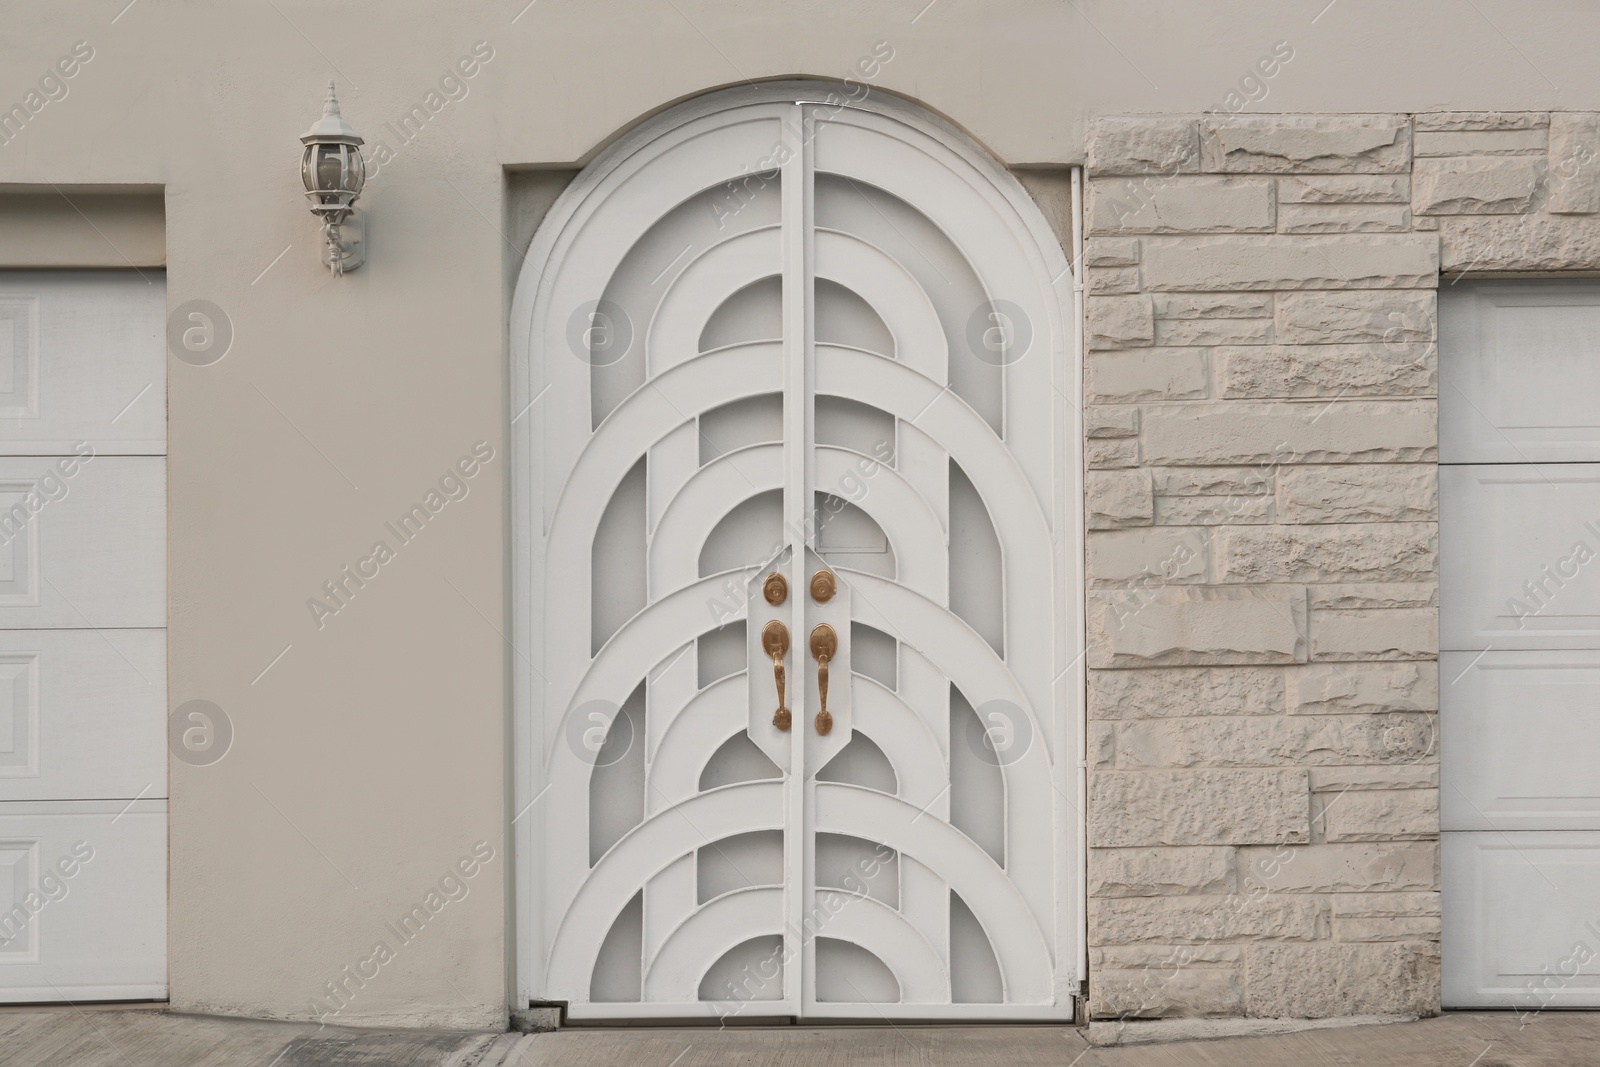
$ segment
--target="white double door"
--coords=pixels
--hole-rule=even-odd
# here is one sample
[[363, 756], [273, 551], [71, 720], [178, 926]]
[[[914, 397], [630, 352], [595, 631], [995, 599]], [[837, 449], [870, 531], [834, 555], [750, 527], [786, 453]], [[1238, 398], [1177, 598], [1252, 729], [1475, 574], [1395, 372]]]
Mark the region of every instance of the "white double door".
[[599, 160], [555, 208], [528, 258], [513, 320], [529, 428], [519, 439], [519, 649], [530, 769], [519, 788], [522, 870], [521, 989], [533, 999], [565, 1002], [573, 1018], [1060, 1018], [1069, 1014], [1081, 957], [1076, 890], [1078, 641], [1070, 560], [1078, 489], [1068, 410], [1072, 366], [1066, 261], [1017, 185], [953, 133], [911, 117], [770, 97], [676, 111]]

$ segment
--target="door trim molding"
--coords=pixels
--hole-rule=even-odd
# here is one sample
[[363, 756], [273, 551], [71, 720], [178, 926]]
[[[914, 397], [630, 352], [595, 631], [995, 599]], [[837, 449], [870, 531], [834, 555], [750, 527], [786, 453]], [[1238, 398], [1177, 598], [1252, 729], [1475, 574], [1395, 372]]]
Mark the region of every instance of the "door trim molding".
[[[1070, 573], [1067, 607], [1081, 646], [1085, 637], [1085, 605], [1082, 394], [1084, 351], [1080, 172], [1072, 169], [1072, 260], [1034, 200], [1005, 166], [958, 128], [912, 102], [880, 90], [850, 101], [842, 85], [820, 80], [794, 80], [715, 91], [671, 107], [615, 139], [580, 172], [543, 219], [519, 270], [509, 319], [511, 371], [510, 398], [512, 573], [513, 783], [509, 812], [515, 908], [508, 928], [511, 1008], [520, 1011], [540, 990], [540, 964], [536, 958], [537, 890], [526, 869], [539, 853], [535, 818], [527, 817], [544, 795], [536, 791], [534, 697], [536, 674], [530, 654], [537, 605], [530, 549], [534, 539], [534, 509], [544, 497], [534, 482], [533, 407], [541, 398], [535, 391], [534, 338], [550, 273], [573, 226], [593, 201], [604, 200], [606, 181], [641, 152], [704, 117], [748, 107], [786, 102], [831, 106], [883, 116], [906, 128], [908, 144], [920, 136], [959, 157], [1003, 199], [1042, 260], [1058, 298], [1061, 356], [1071, 361], [1061, 376], [1066, 409], [1062, 411], [1063, 470], [1078, 479], [1078, 488], [1062, 487], [1061, 555]], [[1086, 674], [1082, 647], [1062, 678], [1075, 704], [1066, 718], [1070, 734], [1059, 755], [1073, 776], [1076, 809], [1076, 833], [1069, 838], [1061, 824], [1059, 846], [1074, 849], [1071, 861], [1076, 872], [1071, 907], [1077, 932], [1076, 959], [1070, 969], [1080, 991], [1087, 972], [1086, 833]]]

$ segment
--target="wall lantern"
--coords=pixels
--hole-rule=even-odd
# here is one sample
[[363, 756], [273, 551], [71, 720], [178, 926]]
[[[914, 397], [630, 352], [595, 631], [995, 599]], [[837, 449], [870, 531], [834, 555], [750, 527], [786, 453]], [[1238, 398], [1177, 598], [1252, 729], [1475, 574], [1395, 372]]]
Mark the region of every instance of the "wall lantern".
[[364, 141], [341, 116], [331, 80], [322, 116], [303, 136], [302, 178], [313, 214], [322, 221], [324, 241], [321, 253], [322, 260], [337, 276], [364, 263], [364, 220], [354, 205], [364, 185], [365, 167], [360, 148]]

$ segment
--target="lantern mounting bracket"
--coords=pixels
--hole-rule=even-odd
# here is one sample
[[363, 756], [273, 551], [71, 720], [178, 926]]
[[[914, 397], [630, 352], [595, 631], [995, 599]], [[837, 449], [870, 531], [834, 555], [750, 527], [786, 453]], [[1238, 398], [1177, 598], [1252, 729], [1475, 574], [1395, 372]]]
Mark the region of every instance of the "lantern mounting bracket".
[[337, 276], [361, 266], [366, 260], [366, 216], [359, 208], [351, 208], [347, 218], [340, 222], [324, 222], [321, 246], [321, 261]]

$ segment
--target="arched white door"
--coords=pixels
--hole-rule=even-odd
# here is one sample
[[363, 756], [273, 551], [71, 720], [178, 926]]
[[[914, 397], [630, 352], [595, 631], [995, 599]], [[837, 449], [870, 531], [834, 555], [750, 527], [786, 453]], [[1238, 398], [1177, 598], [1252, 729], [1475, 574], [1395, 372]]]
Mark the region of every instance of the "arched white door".
[[568, 1005], [572, 1018], [1065, 1018], [1081, 971], [1079, 888], [1080, 637], [1078, 381], [1069, 263], [1016, 181], [958, 133], [906, 105], [848, 106], [823, 87], [793, 84], [719, 94], [673, 110], [607, 150], [551, 210], [523, 266], [513, 310], [518, 712], [519, 993]]

